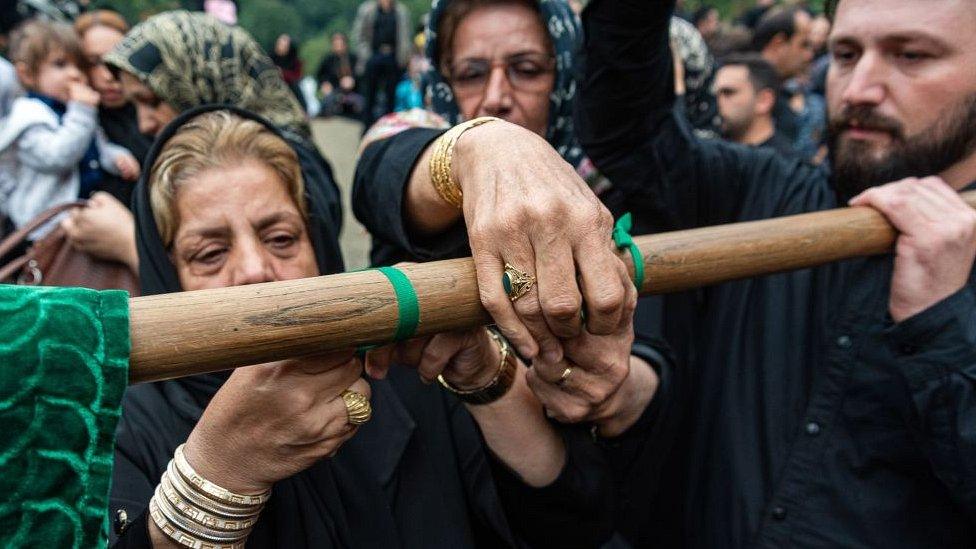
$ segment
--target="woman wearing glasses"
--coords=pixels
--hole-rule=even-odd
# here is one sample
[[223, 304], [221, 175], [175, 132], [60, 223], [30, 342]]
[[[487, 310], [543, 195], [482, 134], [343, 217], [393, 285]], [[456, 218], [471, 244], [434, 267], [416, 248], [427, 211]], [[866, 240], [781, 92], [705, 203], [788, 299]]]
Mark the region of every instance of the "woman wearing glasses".
[[[407, 260], [430, 260], [473, 255], [482, 302], [506, 338], [533, 364], [526, 376], [530, 386], [556, 421], [589, 424], [600, 437], [622, 437], [648, 408], [665, 368], [671, 369], [666, 348], [656, 337], [660, 301], [641, 300], [636, 344], [633, 310], [635, 299], [634, 284], [614, 252], [610, 236], [613, 217], [636, 205], [640, 190], [615, 187], [599, 175], [583, 154], [574, 135], [575, 57], [584, 42], [580, 22], [565, 0], [434, 0], [427, 30], [427, 54], [433, 65], [426, 78], [427, 110], [387, 116], [367, 132], [353, 187], [353, 212], [373, 235], [372, 263], [382, 265]], [[635, 232], [648, 231], [650, 220], [635, 218]]]
[[[574, 178], [574, 174], [556, 162], [560, 156], [598, 193], [609, 187], [584, 157], [573, 135], [572, 109], [575, 92], [574, 57], [583, 39], [578, 19], [564, 0], [443, 0], [433, 5], [427, 29], [426, 55], [433, 61], [423, 83], [427, 110], [392, 114], [380, 120], [367, 132], [363, 144], [364, 153], [357, 168], [354, 196], [355, 214], [373, 234], [374, 244], [371, 256], [372, 264], [387, 264], [405, 260], [421, 260], [468, 255], [467, 240], [460, 231], [439, 242], [425, 242], [425, 236], [436, 235], [453, 226], [461, 213], [446, 203], [430, 188], [429, 159], [433, 151], [433, 141], [452, 126], [481, 117], [494, 117], [511, 124], [494, 122], [471, 130], [459, 144], [469, 141], [483, 144], [497, 141], [520, 142], [534, 163], [547, 166], [553, 175]], [[388, 215], [401, 212], [386, 201], [393, 197], [404, 196], [404, 223], [388, 224]], [[544, 139], [526, 141], [530, 132]], [[390, 168], [404, 177], [389, 178]], [[459, 165], [463, 160], [460, 153], [456, 155]]]

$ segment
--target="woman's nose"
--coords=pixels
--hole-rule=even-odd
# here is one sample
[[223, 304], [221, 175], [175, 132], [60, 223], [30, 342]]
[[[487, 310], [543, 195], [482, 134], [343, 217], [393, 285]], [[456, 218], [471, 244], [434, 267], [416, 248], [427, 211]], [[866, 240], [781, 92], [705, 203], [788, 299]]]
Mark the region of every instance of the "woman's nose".
[[247, 241], [237, 243], [235, 252], [232, 256], [234, 275], [233, 285], [244, 285], [274, 281], [274, 271], [266, 251], [258, 239], [247, 239]]

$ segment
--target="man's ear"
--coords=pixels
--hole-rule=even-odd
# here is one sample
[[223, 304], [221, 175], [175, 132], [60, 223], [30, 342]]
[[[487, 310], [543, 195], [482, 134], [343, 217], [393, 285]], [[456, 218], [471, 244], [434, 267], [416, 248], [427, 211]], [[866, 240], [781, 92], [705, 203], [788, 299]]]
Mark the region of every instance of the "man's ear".
[[15, 63], [15, 68], [18, 79], [24, 87], [34, 88], [36, 83], [36, 74], [30, 70], [26, 63], [19, 61]]
[[756, 115], [771, 115], [774, 108], [777, 97], [775, 91], [769, 88], [765, 88], [758, 92], [756, 98], [756, 108], [755, 106]]

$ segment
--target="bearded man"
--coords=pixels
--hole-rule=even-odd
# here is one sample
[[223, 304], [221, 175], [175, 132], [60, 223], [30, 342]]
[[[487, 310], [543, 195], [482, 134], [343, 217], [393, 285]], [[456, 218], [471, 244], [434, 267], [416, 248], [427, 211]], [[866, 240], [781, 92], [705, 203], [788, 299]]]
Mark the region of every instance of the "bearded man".
[[[774, 217], [852, 205], [877, 208], [899, 231], [895, 252], [889, 256], [849, 260], [817, 268], [716, 285], [697, 294], [666, 297], [664, 330], [682, 365], [665, 371], [644, 413], [623, 435], [605, 443], [620, 477], [618, 529], [632, 546], [735, 547], [976, 547], [976, 295], [973, 264], [976, 253], [976, 214], [956, 193], [976, 185], [976, 4], [971, 0], [840, 0], [830, 7], [834, 20], [828, 88], [833, 175], [763, 150], [695, 140], [682, 120], [674, 116], [668, 26], [673, 0], [593, 0], [585, 12], [586, 56], [577, 128], [587, 154], [614, 184], [643, 189], [642, 214], [659, 220], [660, 229], [677, 229]], [[553, 414], [568, 401], [546, 401]]]

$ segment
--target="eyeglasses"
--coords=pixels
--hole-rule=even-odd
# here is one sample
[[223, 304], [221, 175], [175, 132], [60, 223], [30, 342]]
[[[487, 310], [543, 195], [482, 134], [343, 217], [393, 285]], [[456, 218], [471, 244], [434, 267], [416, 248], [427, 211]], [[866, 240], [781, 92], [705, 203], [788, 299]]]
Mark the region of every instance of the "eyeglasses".
[[550, 84], [548, 76], [555, 71], [555, 57], [549, 54], [533, 53], [525, 53], [511, 56], [501, 61], [492, 61], [487, 59], [471, 58], [464, 59], [451, 64], [449, 70], [449, 79], [456, 95], [464, 96], [482, 92], [485, 88], [495, 67], [503, 67], [511, 87], [521, 91], [535, 92], [544, 91]]

